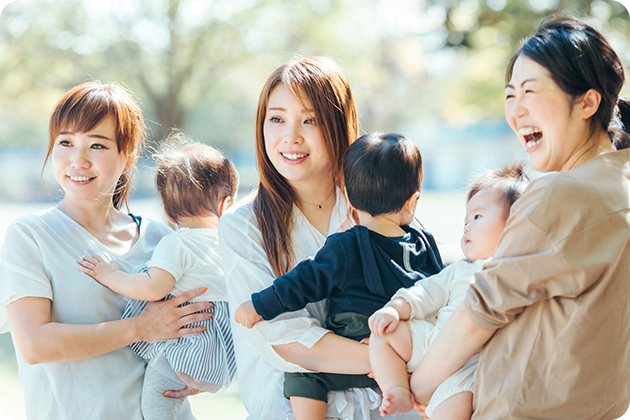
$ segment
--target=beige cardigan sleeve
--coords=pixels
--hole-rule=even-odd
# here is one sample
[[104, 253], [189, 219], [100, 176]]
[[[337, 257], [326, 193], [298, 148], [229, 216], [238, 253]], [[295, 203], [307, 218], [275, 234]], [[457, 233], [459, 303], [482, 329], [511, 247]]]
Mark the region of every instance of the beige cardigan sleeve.
[[511, 322], [527, 307], [540, 301], [557, 297], [567, 297], [576, 298], [595, 283], [611, 278], [606, 273], [613, 267], [625, 248], [628, 239], [626, 231], [615, 231], [620, 224], [614, 219], [625, 216], [614, 213], [594, 214], [591, 200], [597, 197], [588, 196], [588, 190], [581, 191], [572, 177], [558, 177], [551, 175], [534, 181], [526, 193], [513, 205], [506, 229], [500, 239], [494, 259], [484, 265], [484, 269], [476, 274], [465, 301], [468, 312], [475, 324], [484, 329], [500, 328]]

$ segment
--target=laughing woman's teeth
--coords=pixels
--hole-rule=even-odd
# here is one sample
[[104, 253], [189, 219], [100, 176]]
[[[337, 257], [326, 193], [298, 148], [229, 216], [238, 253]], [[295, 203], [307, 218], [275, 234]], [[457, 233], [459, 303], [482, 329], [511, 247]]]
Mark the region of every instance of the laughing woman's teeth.
[[88, 177], [70, 176], [70, 179], [76, 182], [78, 182], [87, 181], [91, 179]]
[[285, 153], [281, 154], [286, 158], [290, 160], [296, 160], [301, 159], [307, 156], [306, 154], [283, 154]]
[[519, 135], [522, 136], [526, 143], [526, 148], [531, 148], [539, 143], [542, 136], [542, 132], [539, 128], [535, 127], [527, 127], [519, 129]]

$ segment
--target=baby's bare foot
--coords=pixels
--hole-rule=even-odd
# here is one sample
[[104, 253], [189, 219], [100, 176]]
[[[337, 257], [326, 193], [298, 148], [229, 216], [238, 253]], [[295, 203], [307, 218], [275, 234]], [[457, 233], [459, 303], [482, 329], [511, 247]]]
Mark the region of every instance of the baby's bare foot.
[[382, 404], [379, 411], [382, 417], [393, 414], [407, 412], [411, 411], [413, 409], [413, 405], [410, 390], [402, 386], [397, 386], [385, 392], [384, 391]]

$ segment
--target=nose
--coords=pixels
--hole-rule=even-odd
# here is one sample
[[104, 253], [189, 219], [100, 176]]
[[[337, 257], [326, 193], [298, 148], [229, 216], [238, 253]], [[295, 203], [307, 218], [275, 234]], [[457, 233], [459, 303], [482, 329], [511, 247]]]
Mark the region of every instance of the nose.
[[301, 122], [290, 122], [285, 125], [284, 142], [288, 144], [297, 144], [303, 141], [302, 133], [302, 129]]
[[466, 223], [464, 226], [464, 234], [467, 234], [469, 232], [470, 228], [469, 223]]
[[70, 165], [74, 168], [86, 168], [90, 166], [89, 153], [89, 149], [82, 147], [75, 147], [73, 151], [74, 152], [72, 158]]
[[527, 113], [527, 108], [525, 103], [524, 102], [524, 96], [519, 94], [517, 94], [514, 99], [512, 103], [512, 107], [511, 112], [516, 119], [524, 117]]

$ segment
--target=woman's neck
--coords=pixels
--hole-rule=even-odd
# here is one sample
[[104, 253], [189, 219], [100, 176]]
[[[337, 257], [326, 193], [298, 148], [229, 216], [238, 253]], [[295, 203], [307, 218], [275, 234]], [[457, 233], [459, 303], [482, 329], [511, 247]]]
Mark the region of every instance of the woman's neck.
[[325, 236], [327, 235], [329, 229], [332, 210], [336, 202], [335, 186], [331, 176], [331, 178], [322, 182], [314, 183], [312, 182], [295, 185], [293, 187], [300, 201], [298, 206], [303, 214], [312, 226]]
[[114, 208], [111, 198], [106, 204], [100, 201], [96, 201], [76, 203], [64, 197], [58, 208], [91, 233], [95, 233], [107, 231], [112, 226], [120, 219], [121, 212]]
[[607, 133], [600, 130], [599, 132], [587, 138], [561, 169], [560, 171], [566, 171], [577, 168], [597, 156], [616, 151]]

